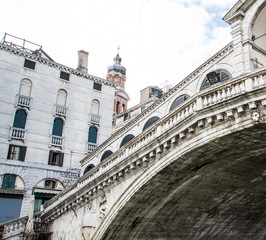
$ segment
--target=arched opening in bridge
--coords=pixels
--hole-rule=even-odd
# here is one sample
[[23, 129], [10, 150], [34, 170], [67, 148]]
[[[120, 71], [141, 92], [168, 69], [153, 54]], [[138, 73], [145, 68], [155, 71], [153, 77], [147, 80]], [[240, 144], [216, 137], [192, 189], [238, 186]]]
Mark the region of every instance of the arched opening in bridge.
[[129, 134], [125, 136], [122, 141], [120, 145], [120, 148], [127, 143], [132, 140], [135, 136], [131, 134]]
[[93, 168], [94, 168], [94, 164], [89, 164], [85, 169], [83, 173], [84, 175], [86, 173]]
[[107, 152], [106, 150], [102, 156], [100, 161], [102, 161], [111, 155], [113, 152], [109, 150], [107, 150]]
[[152, 125], [160, 119], [159, 117], [155, 116], [151, 118], [145, 123], [145, 124], [142, 131], [143, 131]]
[[201, 85], [200, 90], [203, 90], [207, 88], [220, 82], [226, 81], [227, 80], [233, 77], [231, 75], [227, 70], [223, 69], [219, 69], [214, 71], [213, 71], [207, 74]]
[[170, 112], [171, 111], [187, 100], [190, 96], [186, 94], [184, 94], [180, 96], [175, 99], [170, 108]]

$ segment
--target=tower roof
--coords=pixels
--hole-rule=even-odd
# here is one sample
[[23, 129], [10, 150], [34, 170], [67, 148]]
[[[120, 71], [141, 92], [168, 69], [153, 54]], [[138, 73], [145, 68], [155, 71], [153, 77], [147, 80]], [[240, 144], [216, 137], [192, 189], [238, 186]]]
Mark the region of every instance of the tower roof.
[[126, 68], [121, 65], [122, 58], [119, 55], [119, 47], [118, 50], [116, 57], [114, 57], [114, 64], [108, 67], [108, 74], [112, 72], [119, 73], [124, 74], [122, 75], [126, 75]]

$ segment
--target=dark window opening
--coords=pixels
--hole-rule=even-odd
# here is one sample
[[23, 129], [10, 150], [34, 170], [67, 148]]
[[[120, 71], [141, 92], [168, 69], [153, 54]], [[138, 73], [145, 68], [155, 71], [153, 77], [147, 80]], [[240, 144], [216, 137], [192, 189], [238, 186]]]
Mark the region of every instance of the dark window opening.
[[7, 159], [14, 160], [24, 161], [25, 160], [26, 148], [25, 146], [19, 146], [13, 145], [9, 145], [9, 147]]
[[170, 108], [170, 112], [171, 111], [184, 102], [189, 98], [189, 95], [183, 94], [185, 95], [182, 95], [176, 98], [172, 104]]
[[39, 193], [34, 193], [35, 197], [34, 208], [34, 212], [40, 211], [40, 209], [41, 205], [45, 204], [48, 201], [54, 196], [55, 196], [55, 194], [51, 194]]
[[53, 125], [52, 135], [61, 136], [62, 136], [63, 126], [63, 120], [59, 118], [55, 118]]
[[35, 68], [36, 62], [30, 61], [32, 60], [25, 59], [24, 66], [25, 67], [30, 69], [35, 70]]
[[56, 187], [56, 183], [58, 183], [54, 180], [45, 180], [44, 184], [44, 188], [49, 189], [55, 189]]
[[116, 113], [118, 114], [119, 113], [119, 109], [120, 103], [119, 100], [116, 104]]
[[69, 81], [70, 74], [63, 71], [61, 71], [60, 74], [60, 78], [65, 80]]
[[49, 156], [48, 165], [60, 166], [61, 168], [63, 165], [64, 153], [59, 152], [55, 151], [50, 151]]
[[160, 119], [160, 118], [156, 116], [151, 118], [150, 118], [145, 124], [142, 131], [143, 131], [152, 125]]
[[131, 134], [130, 134], [126, 136], [125, 136], [122, 141], [120, 145], [120, 148], [127, 143], [132, 140], [135, 136]]
[[113, 152], [109, 150], [107, 150], [107, 152], [106, 150], [102, 156], [100, 161], [102, 161], [111, 155]]
[[21, 109], [20, 109], [16, 111], [14, 120], [13, 125], [13, 127], [18, 128], [25, 129], [26, 119], [27, 115], [25, 111]]
[[83, 174], [87, 173], [87, 172], [93, 168], [95, 166], [93, 164], [89, 164], [85, 169]]
[[226, 81], [227, 80], [233, 77], [231, 75], [227, 70], [223, 69], [219, 69], [219, 70], [214, 71], [207, 74], [205, 79], [203, 81], [201, 85], [200, 91], [201, 90], [203, 90], [211, 86], [220, 82]]
[[2, 183], [1, 188], [14, 189], [15, 187], [16, 178], [17, 176], [13, 174], [4, 174], [2, 178]]
[[128, 113], [124, 114], [124, 118], [123, 116], [124, 119], [123, 120], [125, 121], [130, 119], [130, 113]]
[[94, 82], [93, 89], [100, 91], [101, 91], [101, 89], [102, 85], [98, 83]]
[[97, 128], [92, 126], [92, 127], [89, 128], [88, 141], [88, 142], [92, 143], [96, 143], [97, 141]]

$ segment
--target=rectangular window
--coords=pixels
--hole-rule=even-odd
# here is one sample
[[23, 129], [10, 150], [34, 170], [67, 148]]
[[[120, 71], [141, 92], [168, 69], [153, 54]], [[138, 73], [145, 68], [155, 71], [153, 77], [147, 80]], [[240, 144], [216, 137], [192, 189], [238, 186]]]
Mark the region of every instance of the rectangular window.
[[60, 74], [60, 78], [65, 80], [69, 81], [70, 74], [63, 71], [61, 71]]
[[95, 83], [94, 81], [93, 89], [100, 91], [101, 91], [101, 89], [102, 85], [98, 83]]
[[36, 62], [30, 61], [32, 60], [25, 59], [24, 66], [25, 67], [30, 69], [35, 70], [35, 68]]
[[59, 152], [55, 151], [50, 151], [49, 156], [48, 165], [61, 166], [62, 168], [63, 164], [64, 153]]
[[14, 160], [24, 161], [25, 160], [26, 148], [25, 146], [19, 146], [13, 145], [9, 145], [9, 149], [7, 159]]

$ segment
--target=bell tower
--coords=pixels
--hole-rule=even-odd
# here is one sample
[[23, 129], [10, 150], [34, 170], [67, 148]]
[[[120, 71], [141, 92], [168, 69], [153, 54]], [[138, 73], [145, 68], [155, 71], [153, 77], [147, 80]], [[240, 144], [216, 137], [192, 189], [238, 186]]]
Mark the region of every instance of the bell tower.
[[128, 101], [130, 100], [129, 95], [127, 94], [125, 90], [126, 74], [126, 68], [121, 65], [122, 58], [119, 55], [119, 48], [118, 46], [118, 51], [116, 57], [114, 57], [114, 64], [108, 67], [107, 80], [116, 83], [117, 85], [115, 92], [115, 97], [113, 110], [113, 114], [114, 116], [123, 112], [127, 110]]

